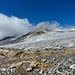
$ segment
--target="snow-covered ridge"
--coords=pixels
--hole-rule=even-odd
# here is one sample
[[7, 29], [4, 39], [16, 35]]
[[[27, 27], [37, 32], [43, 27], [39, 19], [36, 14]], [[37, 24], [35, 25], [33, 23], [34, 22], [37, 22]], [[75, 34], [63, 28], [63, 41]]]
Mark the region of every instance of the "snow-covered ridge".
[[74, 29], [64, 30], [59, 29], [55, 30], [52, 30], [54, 31], [48, 30], [44, 30], [38, 31], [30, 32], [20, 37], [13, 41], [12, 42], [11, 44], [5, 45], [0, 46], [0, 48], [4, 48], [15, 49], [30, 50], [43, 49], [60, 49], [64, 48], [75, 47], [75, 30]]

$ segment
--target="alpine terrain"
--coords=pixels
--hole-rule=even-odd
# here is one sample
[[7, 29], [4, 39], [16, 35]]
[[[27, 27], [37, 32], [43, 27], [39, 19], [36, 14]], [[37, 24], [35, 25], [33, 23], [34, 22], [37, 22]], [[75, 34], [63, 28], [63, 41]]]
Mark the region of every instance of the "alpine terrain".
[[45, 27], [45, 25], [43, 26], [39, 26], [35, 28], [34, 28], [30, 31], [24, 35], [20, 36], [8, 36], [2, 39], [0, 39], [0, 75], [75, 75], [75, 28], [62, 29]]

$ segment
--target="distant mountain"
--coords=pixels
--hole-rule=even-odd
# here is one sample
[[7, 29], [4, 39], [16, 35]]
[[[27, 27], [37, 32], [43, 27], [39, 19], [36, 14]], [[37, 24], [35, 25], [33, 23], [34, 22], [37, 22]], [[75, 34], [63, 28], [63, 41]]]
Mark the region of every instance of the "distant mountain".
[[13, 37], [6, 37], [1, 40], [0, 41], [0, 46], [1, 44], [0, 48], [4, 48], [7, 49], [5, 48], [14, 49], [29, 50], [46, 49], [48, 49], [46, 50], [51, 49], [57, 49], [70, 48], [74, 48], [75, 46], [75, 30], [73, 29], [66, 29], [62, 30], [60, 29], [56, 29], [54, 30], [45, 28], [45, 29], [41, 27], [39, 27], [34, 30], [30, 32], [29, 32], [26, 34], [22, 36], [17, 38]]

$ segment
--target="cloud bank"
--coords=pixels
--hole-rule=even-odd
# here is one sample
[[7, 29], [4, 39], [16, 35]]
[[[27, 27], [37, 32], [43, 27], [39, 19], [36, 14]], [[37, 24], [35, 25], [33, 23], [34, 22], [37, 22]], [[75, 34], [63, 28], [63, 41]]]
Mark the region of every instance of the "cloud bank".
[[7, 16], [3, 14], [0, 14], [0, 39], [5, 37], [8, 36], [17, 36], [27, 33], [32, 25], [31, 25], [27, 19], [21, 19], [17, 17], [12, 16], [10, 17]]
[[50, 30], [50, 31], [58, 29], [60, 24], [58, 22], [54, 21], [50, 23], [49, 21], [45, 22], [42, 22], [37, 24], [35, 28], [35, 30], [39, 30], [37, 31], [44, 30]]
[[30, 31], [32, 30], [36, 30], [40, 29], [38, 30], [44, 29], [53, 30], [57, 29], [60, 24], [56, 22], [55, 21], [50, 23], [51, 22], [46, 21], [48, 22], [43, 22], [36, 24], [38, 25], [33, 26], [28, 20], [28, 19], [25, 18], [23, 19], [13, 16], [10, 17], [1, 13], [0, 14], [0, 39], [1, 39], [8, 36], [19, 36], [25, 34]]

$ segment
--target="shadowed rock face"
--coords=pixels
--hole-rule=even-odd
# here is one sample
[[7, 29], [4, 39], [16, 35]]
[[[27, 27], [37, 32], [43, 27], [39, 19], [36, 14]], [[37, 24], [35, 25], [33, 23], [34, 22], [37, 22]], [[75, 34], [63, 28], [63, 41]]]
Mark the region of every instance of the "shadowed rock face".
[[69, 74], [73, 75], [75, 74], [74, 70], [75, 72], [75, 49], [70, 49], [72, 50], [67, 49], [69, 50], [61, 50], [63, 51], [56, 50], [58, 51], [50, 50], [39, 50], [31, 52], [19, 50], [0, 50], [0, 71], [1, 75], [11, 75], [9, 74], [16, 75], [23, 75], [27, 74], [25, 75], [31, 75], [29, 74], [34, 75], [45, 75], [43, 74], [50, 75], [60, 75], [58, 74], [63, 75], [61, 74], [65, 75], [69, 75]]
[[0, 47], [1, 45], [12, 44], [14, 39], [15, 39], [15, 36], [9, 36], [7, 37], [6, 37], [2, 39], [0, 39]]

